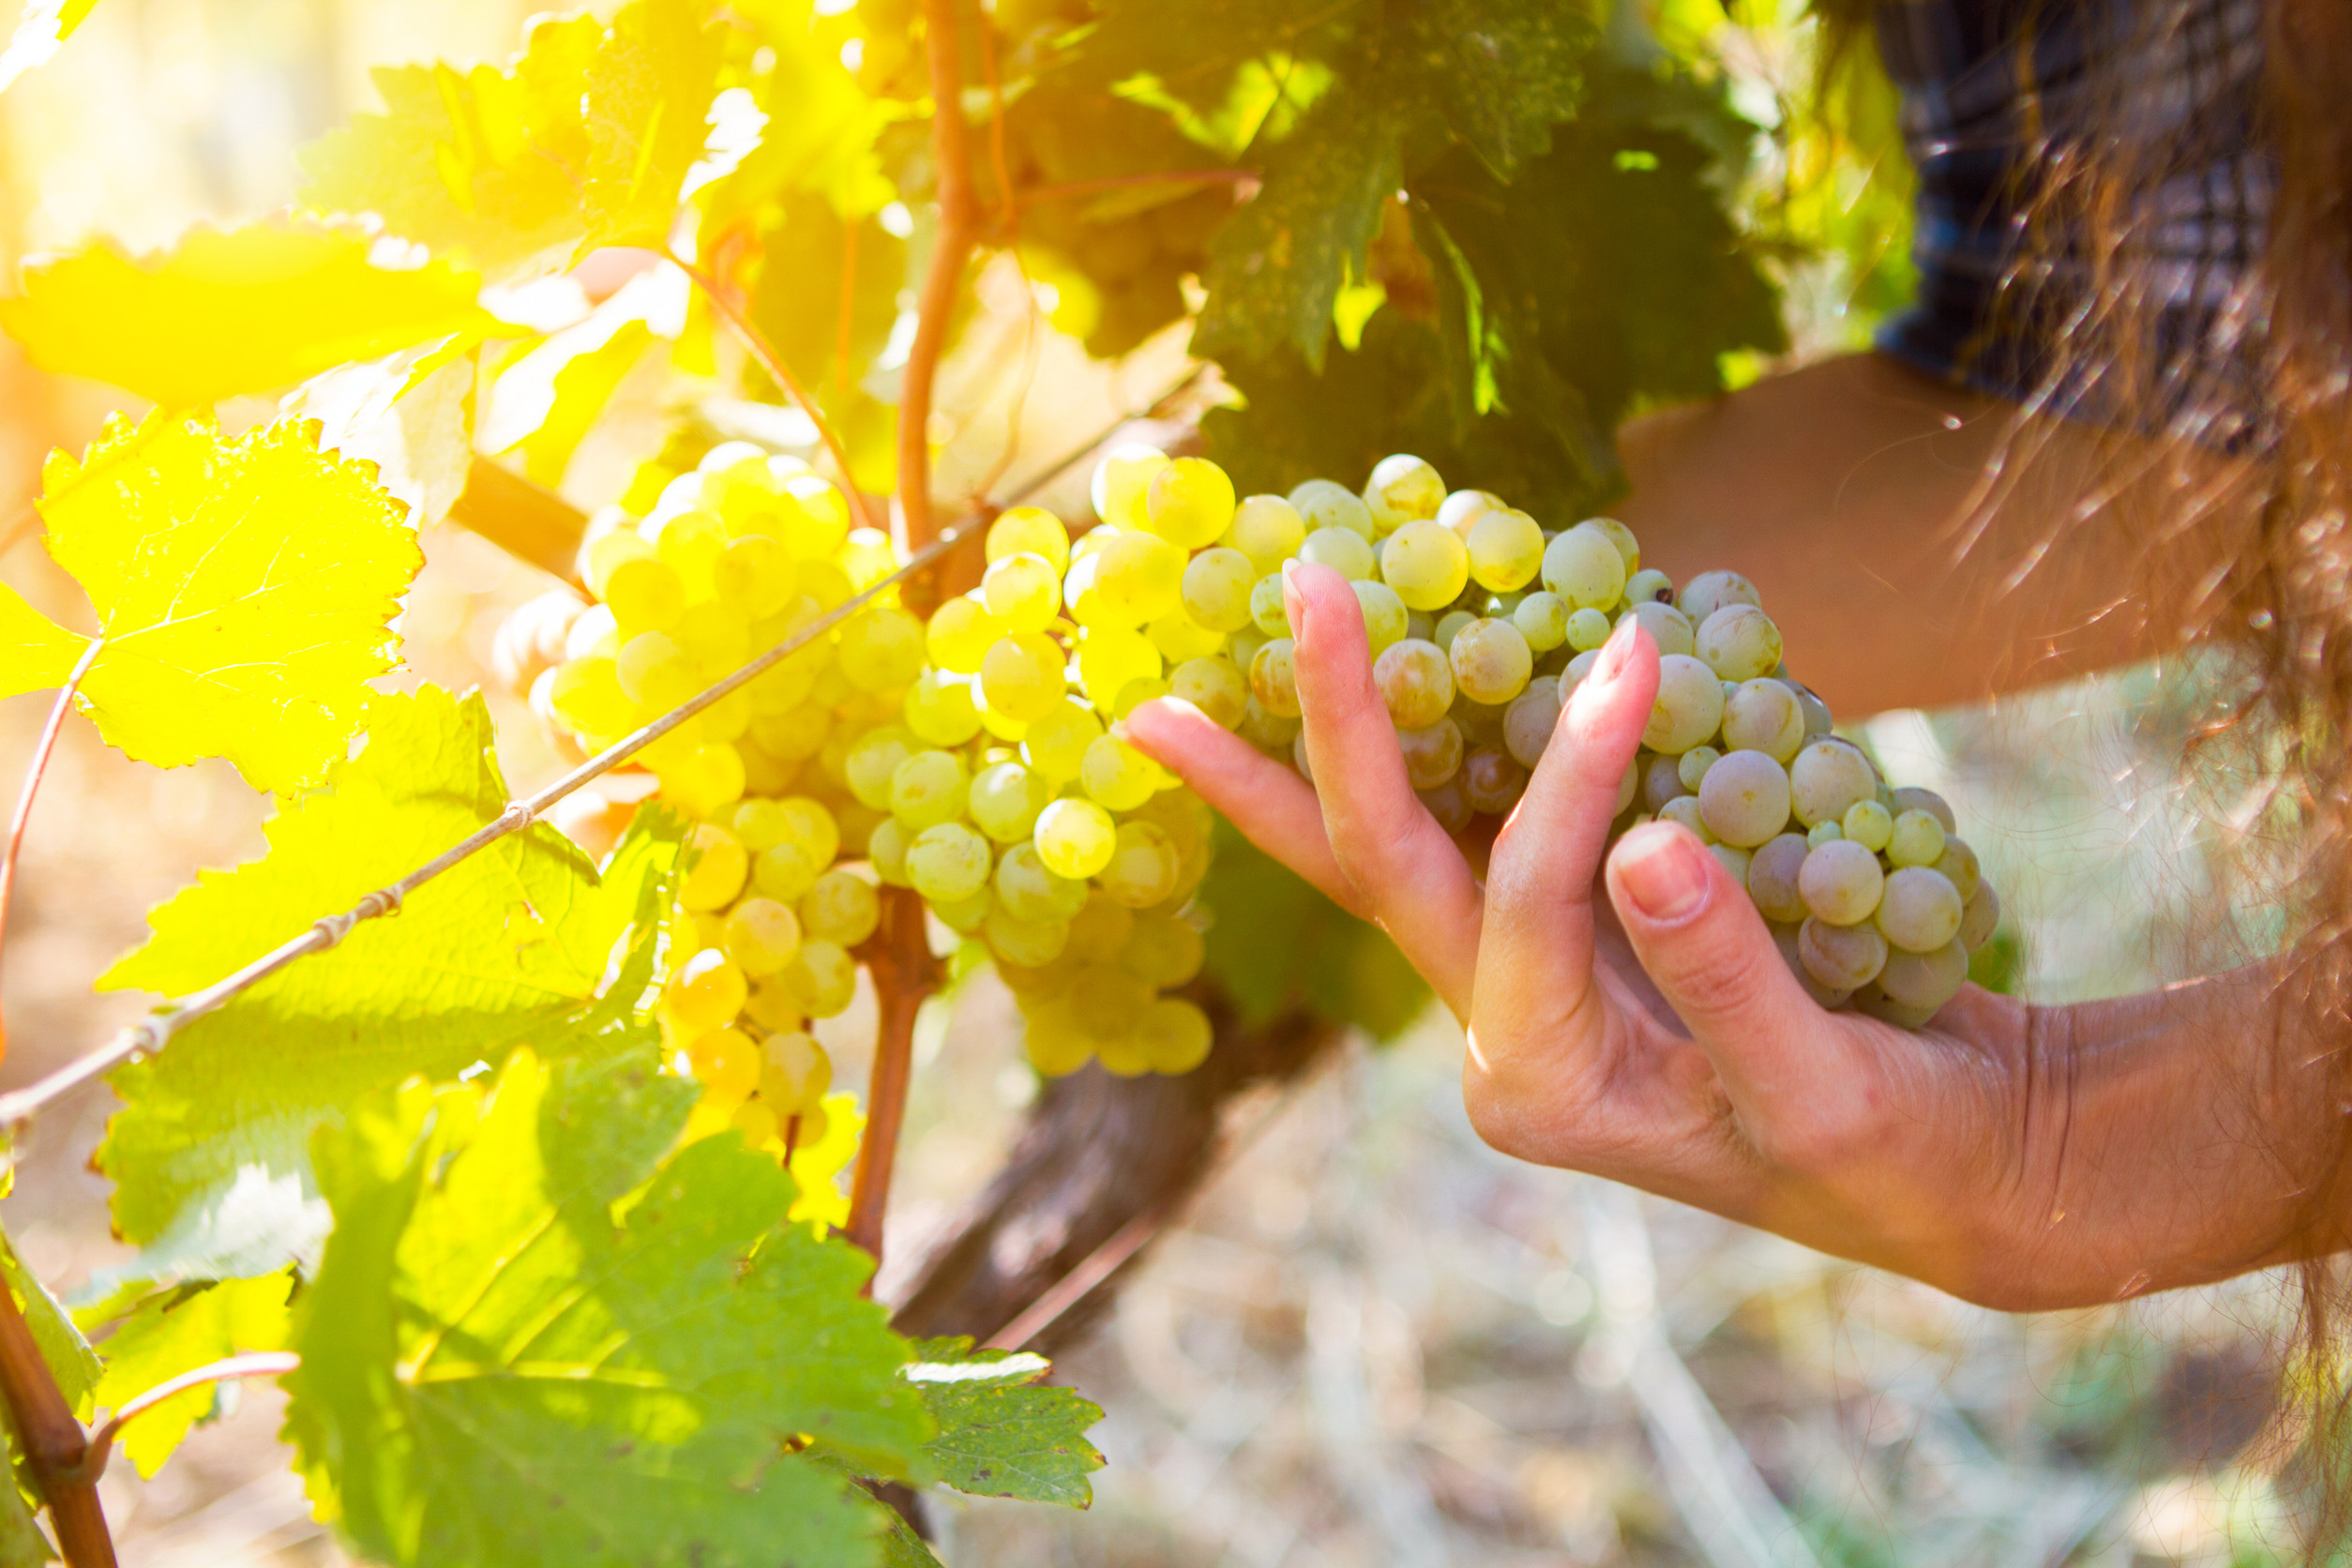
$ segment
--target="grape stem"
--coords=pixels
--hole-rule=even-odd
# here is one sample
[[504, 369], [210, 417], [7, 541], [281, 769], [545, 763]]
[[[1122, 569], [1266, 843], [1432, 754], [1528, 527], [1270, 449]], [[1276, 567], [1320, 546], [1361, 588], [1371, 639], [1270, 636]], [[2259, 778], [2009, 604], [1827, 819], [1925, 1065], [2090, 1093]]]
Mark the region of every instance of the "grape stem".
[[136, 1417], [188, 1389], [248, 1377], [274, 1377], [286, 1375], [299, 1368], [300, 1357], [291, 1352], [252, 1352], [212, 1362], [185, 1372], [139, 1394], [124, 1403], [90, 1435], [80, 1470], [81, 1477], [94, 1484], [103, 1472], [121, 1429]]
[[810, 420], [836, 466], [850, 505], [861, 528], [873, 527], [864, 496], [851, 468], [846, 450], [814, 397], [806, 389], [772, 344], [745, 313], [732, 287], [665, 249], [664, 255], [697, 285], [745, 347]]
[[924, 902], [912, 889], [890, 887], [882, 890], [883, 922], [863, 953], [880, 1002], [875, 1057], [867, 1090], [867, 1120], [853, 1177], [846, 1238], [881, 1262], [887, 1201], [912, 1075], [912, 1036], [921, 1003], [938, 988], [940, 965], [929, 950]]
[[908, 548], [917, 550], [938, 535], [930, 492], [929, 426], [937, 372], [962, 276], [976, 243], [979, 225], [962, 108], [957, 0], [924, 0], [927, 66], [933, 103], [932, 141], [939, 214], [938, 229], [918, 294], [917, 323], [904, 374], [897, 434], [899, 510]]
[[[5, 849], [0, 851], [0, 942], [4, 942], [13, 887], [23, 841], [37, 793], [78, 686], [94, 662], [105, 641], [102, 635], [89, 641], [58, 690], [29, 762], [11, 822]], [[0, 1025], [0, 1055], [5, 1055], [6, 1042], [5, 1027]]]

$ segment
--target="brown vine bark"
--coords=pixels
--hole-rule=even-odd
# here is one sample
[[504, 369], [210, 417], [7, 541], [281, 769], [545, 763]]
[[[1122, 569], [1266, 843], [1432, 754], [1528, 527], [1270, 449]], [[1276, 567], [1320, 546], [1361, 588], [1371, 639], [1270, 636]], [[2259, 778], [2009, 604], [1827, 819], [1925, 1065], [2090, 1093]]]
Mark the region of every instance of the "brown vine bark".
[[29, 1468], [48, 1506], [57, 1543], [68, 1568], [113, 1568], [117, 1560], [96, 1486], [97, 1476], [84, 1470], [89, 1440], [69, 1407], [8, 1287], [0, 1283], [0, 1382]]

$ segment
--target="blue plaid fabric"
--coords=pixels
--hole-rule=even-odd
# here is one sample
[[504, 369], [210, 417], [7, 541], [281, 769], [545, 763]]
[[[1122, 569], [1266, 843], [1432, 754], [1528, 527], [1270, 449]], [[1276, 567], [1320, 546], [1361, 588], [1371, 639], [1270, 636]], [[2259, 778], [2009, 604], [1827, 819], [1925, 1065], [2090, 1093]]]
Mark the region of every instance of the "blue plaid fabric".
[[2273, 160], [2256, 133], [2255, 104], [2262, 61], [2261, 0], [1883, 0], [1876, 16], [1878, 47], [1902, 100], [1902, 129], [1919, 175], [1914, 252], [1920, 280], [1915, 307], [1882, 328], [1879, 348], [1921, 369], [2017, 401], [2043, 398], [2057, 413], [2101, 420], [2101, 389], [2095, 382], [2048, 385], [2055, 335], [2087, 304], [2094, 263], [2086, 239], [2070, 234], [2062, 200], [2029, 238], [2027, 220], [2054, 172], [2082, 158], [2088, 136], [2120, 124], [2136, 145], [2138, 206], [2126, 222], [2124, 272], [2156, 308], [2150, 374], [2177, 389], [2166, 423], [2193, 402], [2205, 406], [2198, 436], [2231, 444], [2244, 435], [2248, 279], [2265, 238], [2274, 181]]

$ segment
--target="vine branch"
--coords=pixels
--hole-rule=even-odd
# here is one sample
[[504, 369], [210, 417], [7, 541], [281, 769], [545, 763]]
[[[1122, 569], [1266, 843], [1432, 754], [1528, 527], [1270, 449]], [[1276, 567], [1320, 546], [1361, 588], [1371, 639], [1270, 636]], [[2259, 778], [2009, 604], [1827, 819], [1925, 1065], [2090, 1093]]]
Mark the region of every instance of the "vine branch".
[[[101, 635], [91, 640], [59, 688], [29, 761], [4, 850], [0, 850], [0, 942], [4, 942], [21, 847], [38, 791], [78, 685], [93, 664], [106, 639]], [[6, 1042], [5, 1026], [0, 1026], [0, 1055], [5, 1055]]]
[[956, 294], [977, 238], [978, 220], [962, 107], [957, 0], [924, 0], [927, 66], [933, 103], [932, 145], [939, 212], [938, 229], [918, 294], [917, 323], [905, 372], [897, 430], [899, 506], [910, 549], [927, 545], [937, 533], [930, 496], [929, 428], [938, 363], [942, 354]]
[[35, 1338], [12, 1289], [0, 1281], [0, 1382], [35, 1483], [48, 1505], [58, 1545], [68, 1568], [114, 1568], [116, 1559], [94, 1477], [83, 1475], [89, 1445]]
[[882, 924], [865, 954], [880, 1004], [876, 1052], [867, 1090], [867, 1123], [858, 1152], [845, 1237], [881, 1260], [888, 1196], [911, 1080], [913, 1028], [922, 1003], [937, 988], [940, 965], [929, 950], [924, 902], [909, 888], [884, 888]]
[[672, 252], [665, 249], [664, 255], [697, 285], [752, 355], [808, 417], [836, 465], [859, 527], [871, 528], [872, 522], [844, 447], [820, 406], [774, 347], [742, 309], [731, 287]]
[[106, 1467], [119, 1432], [133, 1419], [179, 1394], [197, 1387], [247, 1377], [281, 1376], [298, 1369], [301, 1358], [291, 1352], [250, 1352], [206, 1364], [176, 1376], [128, 1399], [90, 1435], [80, 1472], [93, 1485]]

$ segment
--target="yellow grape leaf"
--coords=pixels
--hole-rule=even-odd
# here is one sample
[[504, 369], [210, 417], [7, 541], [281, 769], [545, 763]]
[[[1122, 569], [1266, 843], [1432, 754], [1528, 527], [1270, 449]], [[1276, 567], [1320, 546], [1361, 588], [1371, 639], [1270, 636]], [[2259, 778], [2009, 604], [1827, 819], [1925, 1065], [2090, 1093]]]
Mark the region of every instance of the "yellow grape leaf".
[[721, 48], [718, 32], [706, 23], [703, 8], [682, 0], [636, 0], [619, 11], [589, 70], [585, 110], [591, 154], [583, 194], [588, 224], [579, 254], [608, 245], [662, 246], [677, 215], [682, 183], [704, 149]]
[[22, 692], [62, 685], [87, 641], [58, 626], [6, 584], [0, 582], [0, 696], [11, 696]]
[[581, 102], [605, 30], [593, 16], [541, 20], [528, 34], [525, 51], [503, 70], [484, 64], [464, 71], [445, 64], [381, 68], [372, 74], [387, 112], [360, 115], [304, 151], [301, 161], [312, 179], [301, 200], [316, 212], [377, 213], [390, 233], [464, 261], [499, 281], [558, 264], [583, 232], [580, 189], [591, 158]]
[[[166, 767], [225, 755], [255, 787], [285, 793], [312, 779], [343, 752], [370, 694], [363, 683], [393, 667], [399, 641], [387, 626], [422, 557], [402, 505], [375, 483], [371, 468], [321, 454], [315, 424], [278, 423], [226, 441], [214, 423], [157, 413], [136, 427], [117, 415], [78, 462], [60, 451], [47, 461], [41, 503], [51, 554], [88, 594], [105, 640], [78, 697], [107, 740], [136, 759]], [[0, 674], [0, 696], [41, 686], [58, 653], [27, 620], [38, 612], [0, 607], [0, 648], [12, 661]], [[77, 657], [84, 641], [59, 632]], [[21, 665], [13, 658], [20, 644], [34, 651]]]
[[4, 50], [0, 50], [0, 91], [5, 91], [20, 75], [41, 65], [51, 58], [95, 6], [96, 0], [23, 0], [22, 14]]
[[506, 328], [476, 305], [479, 278], [444, 260], [402, 271], [369, 264], [370, 239], [355, 232], [256, 223], [229, 233], [191, 229], [168, 254], [133, 261], [104, 241], [82, 252], [26, 266], [22, 297], [0, 301], [0, 324], [45, 369], [86, 376], [129, 389], [168, 408], [189, 408], [292, 384], [348, 361], [373, 358], [429, 340], [456, 339], [458, 348]]

